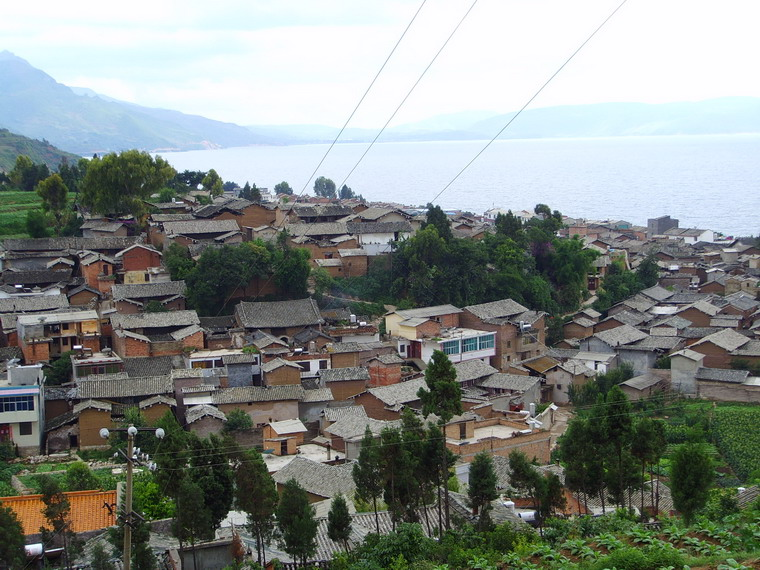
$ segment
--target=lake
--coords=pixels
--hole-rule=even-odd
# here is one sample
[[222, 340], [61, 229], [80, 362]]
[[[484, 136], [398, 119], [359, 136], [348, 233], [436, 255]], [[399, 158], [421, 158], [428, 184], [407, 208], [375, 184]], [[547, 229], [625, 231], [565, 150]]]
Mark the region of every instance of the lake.
[[[492, 207], [532, 210], [536, 203], [544, 203], [568, 216], [596, 219], [622, 219], [644, 226], [647, 219], [668, 214], [680, 220], [680, 226], [712, 229], [730, 235], [760, 235], [760, 134], [732, 135], [499, 140], [493, 143], [469, 168], [434, 201], [445, 209], [460, 209], [479, 214]], [[330, 145], [257, 146], [161, 154], [178, 170], [208, 170], [213, 168], [225, 179], [244, 185], [246, 181], [271, 189], [279, 182], [287, 181], [296, 193], [313, 188], [312, 173], [332, 179], [339, 187], [344, 183], [370, 201], [394, 202], [415, 206], [430, 203], [483, 148], [487, 141], [451, 141], [439, 142], [377, 143], [349, 176], [368, 145], [364, 143], [341, 143], [334, 146], [320, 168], [316, 168]]]

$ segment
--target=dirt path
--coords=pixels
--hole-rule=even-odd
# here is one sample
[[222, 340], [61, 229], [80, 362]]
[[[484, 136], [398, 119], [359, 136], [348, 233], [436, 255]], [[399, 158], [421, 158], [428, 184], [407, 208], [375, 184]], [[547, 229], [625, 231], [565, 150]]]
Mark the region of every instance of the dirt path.
[[570, 408], [563, 407], [559, 407], [554, 413], [554, 422], [551, 428], [551, 450], [556, 447], [557, 440], [565, 431], [567, 427], [567, 424], [572, 415]]

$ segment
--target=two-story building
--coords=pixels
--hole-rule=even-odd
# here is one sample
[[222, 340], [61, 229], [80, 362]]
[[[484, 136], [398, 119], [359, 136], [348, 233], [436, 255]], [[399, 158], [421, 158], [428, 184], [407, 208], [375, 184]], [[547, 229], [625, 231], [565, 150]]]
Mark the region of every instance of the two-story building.
[[62, 353], [73, 350], [77, 347], [87, 348], [95, 352], [100, 349], [100, 339], [101, 333], [100, 320], [96, 311], [92, 310], [49, 313], [40, 313], [32, 315], [19, 315], [17, 321], [17, 331], [19, 345], [23, 352], [26, 363], [46, 362], [59, 357]]
[[15, 446], [21, 455], [28, 455], [39, 454], [42, 430], [44, 423], [44, 401], [41, 397], [41, 388], [44, 376], [40, 364], [29, 366], [9, 365], [6, 378], [0, 380], [0, 441], [9, 441]]

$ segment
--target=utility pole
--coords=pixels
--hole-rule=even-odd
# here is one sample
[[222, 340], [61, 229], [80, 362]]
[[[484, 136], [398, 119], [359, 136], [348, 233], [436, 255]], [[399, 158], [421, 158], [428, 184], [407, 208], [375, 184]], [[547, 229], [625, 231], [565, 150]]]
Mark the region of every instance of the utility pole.
[[[135, 437], [139, 431], [153, 431], [158, 439], [163, 439], [165, 435], [165, 431], [161, 428], [138, 428], [131, 424], [126, 428], [117, 428], [112, 431], [127, 432], [127, 453], [121, 452], [127, 462], [126, 475], [126, 484], [123, 519], [122, 522], [124, 526], [123, 557], [122, 566], [124, 570], [130, 570], [131, 564], [131, 546], [133, 518], [132, 508], [133, 494], [133, 466], [134, 462], [139, 462], [134, 445]], [[109, 429], [102, 427], [99, 433], [103, 439], [108, 439], [110, 435]], [[154, 469], [156, 464], [150, 463], [149, 468]]]

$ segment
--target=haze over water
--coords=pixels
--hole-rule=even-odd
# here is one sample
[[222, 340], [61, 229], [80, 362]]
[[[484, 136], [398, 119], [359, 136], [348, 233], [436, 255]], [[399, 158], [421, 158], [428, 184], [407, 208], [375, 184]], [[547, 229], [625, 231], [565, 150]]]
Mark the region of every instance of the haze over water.
[[[760, 134], [742, 135], [681, 136], [503, 140], [495, 142], [434, 202], [447, 209], [459, 209], [479, 214], [492, 207], [531, 210], [539, 202], [570, 216], [591, 219], [622, 219], [643, 226], [648, 218], [668, 214], [680, 220], [680, 227], [711, 229], [730, 235], [760, 235]], [[367, 147], [367, 143], [343, 143], [335, 145], [315, 175], [331, 178], [339, 187], [344, 183], [370, 201], [386, 201], [409, 205], [423, 205], [432, 200], [483, 147], [486, 141], [452, 141], [446, 142], [376, 143], [350, 177], [345, 180]], [[308, 193], [312, 193], [313, 181], [308, 180], [329, 145], [294, 145], [246, 147], [161, 154], [178, 170], [216, 170], [223, 178], [243, 185], [246, 181], [271, 189], [284, 179], [299, 194], [306, 184]]]

